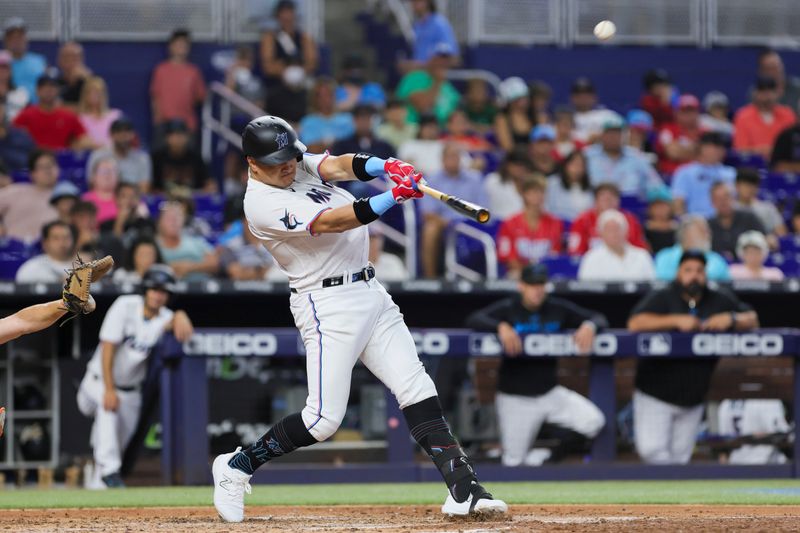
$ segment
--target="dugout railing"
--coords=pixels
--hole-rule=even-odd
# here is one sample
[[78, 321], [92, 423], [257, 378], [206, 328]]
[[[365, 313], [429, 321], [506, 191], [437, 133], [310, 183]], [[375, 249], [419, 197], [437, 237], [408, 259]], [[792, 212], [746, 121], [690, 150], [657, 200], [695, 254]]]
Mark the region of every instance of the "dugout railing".
[[[590, 358], [589, 397], [604, 413], [607, 423], [595, 441], [587, 464], [507, 468], [494, 463], [479, 464], [478, 468], [484, 480], [643, 479], [735, 478], [781, 478], [800, 477], [800, 465], [797, 461], [780, 465], [722, 465], [718, 464], [656, 465], [616, 462], [616, 402], [614, 372], [614, 359], [635, 357], [680, 358], [743, 357], [754, 359], [784, 356], [793, 358], [793, 414], [800, 411], [800, 329], [762, 329], [751, 332], [727, 333], [632, 333], [622, 330], [608, 330], [597, 335]], [[161, 374], [163, 444], [162, 467], [164, 483], [203, 484], [209, 481], [208, 414], [206, 356], [214, 354], [189, 342], [184, 347], [170, 337], [161, 346], [160, 355], [167, 361]], [[374, 464], [275, 464], [256, 473], [254, 483], [282, 483], [392, 481], [435, 481], [439, 475], [429, 464], [414, 462], [414, 448], [398, 406], [387, 390], [386, 406], [387, 432], [387, 462]], [[412, 329], [420, 356], [424, 358], [457, 357], [499, 357], [502, 349], [495, 335], [455, 329]], [[198, 328], [198, 335], [219, 335], [219, 346], [237, 344], [239, 356], [247, 354], [248, 336], [259, 335], [258, 357], [294, 358], [304, 356], [296, 330], [289, 328], [262, 329], [244, 328]], [[528, 334], [523, 340], [526, 357], [576, 357], [571, 334]], [[793, 445], [794, 457], [800, 457], [800, 441], [796, 434]]]

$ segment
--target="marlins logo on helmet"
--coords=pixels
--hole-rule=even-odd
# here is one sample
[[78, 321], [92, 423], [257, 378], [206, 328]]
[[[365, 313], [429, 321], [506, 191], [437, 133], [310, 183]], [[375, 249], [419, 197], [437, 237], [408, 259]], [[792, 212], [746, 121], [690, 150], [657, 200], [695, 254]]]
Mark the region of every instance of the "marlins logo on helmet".
[[281, 133], [277, 135], [276, 136], [277, 149], [282, 149], [286, 147], [287, 146], [289, 142], [288, 137], [288, 133]]

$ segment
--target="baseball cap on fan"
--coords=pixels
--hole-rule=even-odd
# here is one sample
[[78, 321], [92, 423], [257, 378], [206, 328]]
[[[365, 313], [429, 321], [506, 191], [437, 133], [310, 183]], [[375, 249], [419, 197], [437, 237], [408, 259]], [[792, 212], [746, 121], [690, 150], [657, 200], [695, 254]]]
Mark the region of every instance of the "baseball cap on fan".
[[452, 45], [448, 42], [444, 41], [440, 41], [434, 46], [433, 55], [438, 56], [451, 56], [455, 55], [455, 51]]
[[27, 31], [27, 25], [24, 20], [20, 17], [9, 17], [4, 23], [3, 27], [5, 33], [17, 30]]
[[590, 93], [594, 94], [596, 91], [594, 85], [589, 78], [585, 77], [580, 77], [575, 79], [571, 87], [571, 94]]
[[678, 100], [677, 108], [682, 110], [685, 109], [689, 109], [700, 110], [700, 103], [697, 97], [692, 94], [682, 94]]
[[536, 126], [532, 129], [529, 137], [530, 141], [535, 142], [544, 140], [545, 141], [556, 141], [556, 132], [553, 126], [546, 124], [541, 124]]
[[56, 85], [60, 85], [59, 73], [57, 69], [53, 68], [47, 68], [37, 80], [37, 88], [49, 84]]

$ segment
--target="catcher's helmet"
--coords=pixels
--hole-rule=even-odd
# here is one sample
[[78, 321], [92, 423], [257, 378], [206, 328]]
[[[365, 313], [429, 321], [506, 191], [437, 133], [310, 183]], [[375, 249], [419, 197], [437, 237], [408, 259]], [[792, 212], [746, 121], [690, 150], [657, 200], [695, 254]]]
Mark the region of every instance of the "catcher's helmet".
[[297, 134], [293, 128], [283, 119], [268, 114], [254, 119], [248, 123], [242, 134], [242, 148], [245, 155], [253, 158], [257, 161], [269, 165], [280, 165], [295, 158], [298, 162], [302, 160], [302, 156], [306, 149], [305, 145], [299, 141]]
[[157, 289], [166, 291], [170, 293], [174, 293], [176, 280], [173, 270], [169, 266], [161, 264], [155, 264], [149, 268], [142, 278], [142, 292], [145, 292], [149, 289]]

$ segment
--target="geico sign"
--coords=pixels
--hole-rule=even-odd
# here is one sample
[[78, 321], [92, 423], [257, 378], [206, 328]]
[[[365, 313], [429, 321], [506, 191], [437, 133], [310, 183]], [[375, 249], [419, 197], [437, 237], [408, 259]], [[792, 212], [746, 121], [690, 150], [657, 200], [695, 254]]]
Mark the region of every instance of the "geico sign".
[[184, 351], [187, 355], [234, 356], [273, 356], [277, 351], [278, 344], [276, 335], [268, 333], [195, 333], [184, 346]]
[[[524, 353], [531, 356], [567, 356], [576, 354], [577, 350], [574, 339], [572, 335], [562, 335], [530, 334], [524, 337], [523, 343]], [[592, 353], [595, 355], [608, 356], [616, 354], [617, 350], [617, 338], [612, 334], [600, 334], [595, 337]]]
[[703, 356], [710, 355], [729, 356], [733, 355], [754, 356], [773, 356], [782, 354], [784, 349], [783, 338], [778, 334], [697, 334], [692, 339], [692, 353]]
[[449, 352], [449, 338], [447, 334], [443, 332], [411, 332], [419, 355], [443, 355]]

